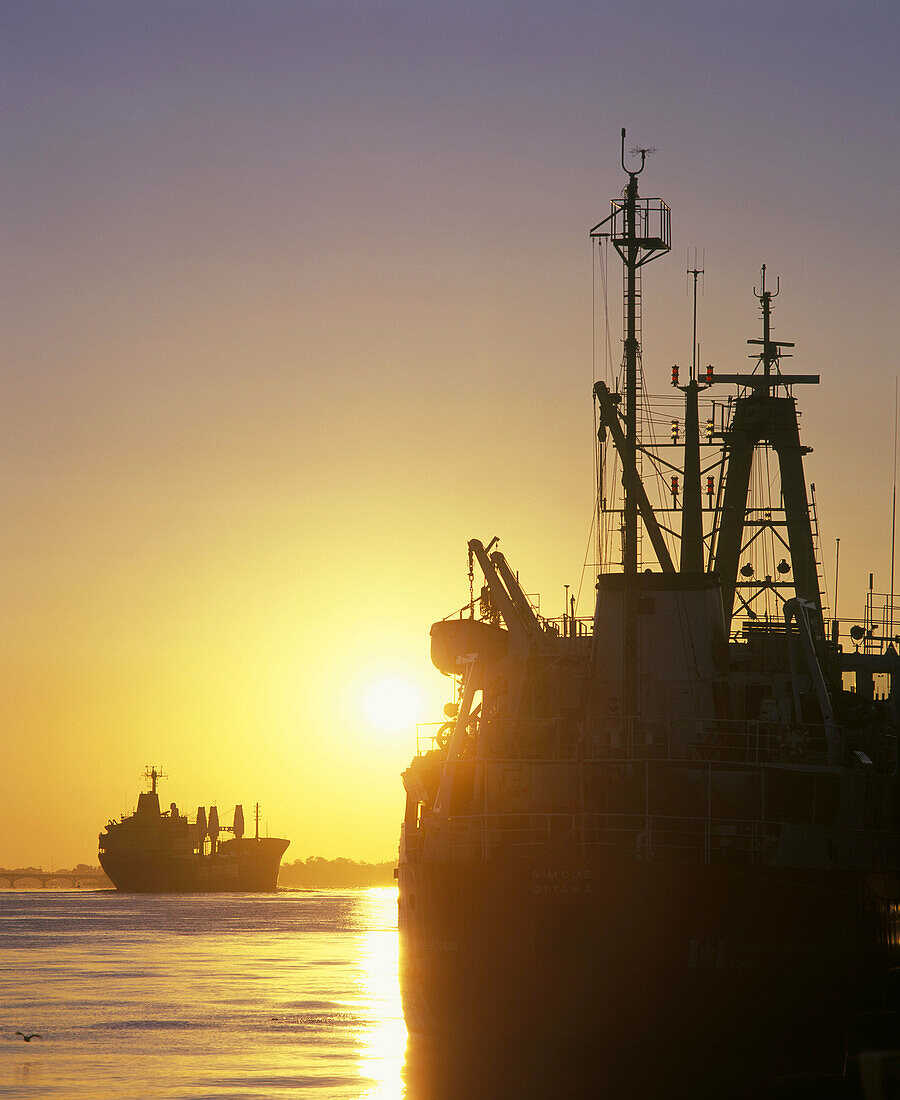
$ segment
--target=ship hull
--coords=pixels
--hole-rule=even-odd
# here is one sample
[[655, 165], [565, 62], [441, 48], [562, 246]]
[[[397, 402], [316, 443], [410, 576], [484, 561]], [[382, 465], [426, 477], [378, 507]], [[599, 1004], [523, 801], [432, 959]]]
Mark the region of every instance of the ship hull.
[[275, 892], [281, 859], [288, 846], [288, 840], [266, 838], [258, 840], [230, 841], [229, 846], [239, 845], [239, 850], [215, 855], [180, 854], [161, 851], [100, 851], [99, 859], [104, 871], [119, 891], [133, 893]]
[[606, 1085], [620, 1080], [623, 1095], [636, 1095], [635, 1067], [640, 1066], [648, 1094], [680, 1095], [675, 1082], [692, 1081], [683, 1094], [696, 1095], [700, 1070], [721, 1086], [795, 1072], [839, 1072], [843, 1061], [845, 1028], [852, 1011], [865, 1005], [871, 983], [888, 961], [883, 914], [868, 898], [859, 877], [848, 872], [774, 871], [724, 866], [693, 866], [601, 856], [583, 859], [558, 853], [530, 859], [508, 857], [479, 862], [417, 862], [400, 866], [401, 991], [410, 1033], [435, 1040], [486, 1045], [500, 1052], [527, 1043], [589, 1056], [604, 1067]]

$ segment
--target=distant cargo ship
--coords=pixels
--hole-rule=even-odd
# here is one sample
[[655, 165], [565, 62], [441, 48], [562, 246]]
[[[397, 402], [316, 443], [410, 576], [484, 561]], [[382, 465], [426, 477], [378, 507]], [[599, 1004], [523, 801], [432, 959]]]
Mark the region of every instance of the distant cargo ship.
[[[255, 815], [256, 829], [254, 837], [245, 837], [242, 805], [236, 805], [232, 827], [219, 825], [217, 807], [211, 805], [208, 816], [204, 807], [199, 807], [194, 823], [179, 812], [174, 802], [166, 812], [160, 811], [157, 784], [163, 773], [153, 766], [145, 774], [151, 789], [140, 794], [135, 813], [116, 822], [110, 821], [99, 837], [99, 862], [118, 891], [152, 893], [275, 892], [281, 860], [289, 844], [287, 839], [260, 837], [258, 804]], [[232, 832], [232, 838], [219, 841], [221, 831]]]

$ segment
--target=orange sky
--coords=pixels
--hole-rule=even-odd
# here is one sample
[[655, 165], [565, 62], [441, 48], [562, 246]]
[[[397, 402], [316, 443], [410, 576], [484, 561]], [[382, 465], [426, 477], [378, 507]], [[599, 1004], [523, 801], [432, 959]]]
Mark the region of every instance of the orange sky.
[[888, 587], [896, 306], [896, 10], [877, 3], [641, 4], [246, 3], [10, 5], [0, 17], [3, 98], [0, 224], [3, 228], [0, 597], [5, 751], [0, 780], [0, 865], [94, 860], [98, 829], [135, 802], [145, 764], [162, 763], [171, 776], [161, 793], [181, 806], [261, 802], [272, 833], [292, 838], [288, 855], [391, 859], [403, 806], [399, 774], [414, 749], [413, 730], [378, 731], [362, 705], [367, 687], [386, 675], [406, 678], [422, 696], [421, 720], [438, 719], [448, 686], [428, 663], [428, 626], [467, 600], [466, 539], [495, 536], [547, 613], [560, 613], [564, 583], [579, 586], [591, 515], [592, 262], [587, 233], [622, 187], [617, 134], [657, 148], [640, 182], [672, 206], [673, 252], [644, 275], [644, 363], [651, 387], [665, 391], [670, 363], [690, 361], [690, 305], [683, 276], [688, 248], [706, 249], [701, 358], [738, 371], [759, 325], [751, 290], [763, 261], [782, 279], [775, 338], [797, 341], [792, 369], [822, 373], [823, 386], [802, 394], [809, 478], [817, 483], [826, 574], [833, 579], [834, 537], [841, 537], [841, 613], [857, 608], [869, 569]]

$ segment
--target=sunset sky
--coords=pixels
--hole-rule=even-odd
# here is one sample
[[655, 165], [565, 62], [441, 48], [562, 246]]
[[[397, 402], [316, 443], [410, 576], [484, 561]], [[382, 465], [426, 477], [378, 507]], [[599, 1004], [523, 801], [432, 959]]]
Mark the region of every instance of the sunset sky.
[[[859, 610], [869, 570], [882, 592], [889, 581], [897, 314], [898, 6], [886, 0], [599, 2], [204, 0], [102, 3], [13, 0], [0, 8], [0, 229], [1, 235], [0, 630], [4, 749], [0, 774], [0, 866], [95, 861], [97, 834], [109, 818], [134, 807], [145, 764], [164, 765], [163, 799], [184, 809], [260, 801], [271, 833], [292, 839], [287, 855], [392, 859], [404, 802], [399, 775], [415, 747], [414, 719], [437, 720], [449, 686], [428, 661], [429, 625], [468, 600], [466, 540], [495, 536], [546, 614], [561, 614], [564, 583], [579, 588], [592, 515], [592, 261], [588, 233], [623, 187], [618, 132], [626, 125], [629, 145], [655, 146], [640, 185], [672, 206], [673, 251], [644, 275], [644, 365], [650, 389], [666, 390], [671, 362], [690, 362], [690, 306], [684, 274], [687, 249], [706, 250], [701, 357], [730, 372], [746, 367], [746, 339], [760, 334], [753, 288], [762, 262], [781, 279], [775, 338], [797, 342], [791, 370], [822, 373], [822, 386], [801, 393], [808, 478], [817, 483], [825, 571], [833, 579], [835, 538], [841, 537], [841, 616]], [[388, 680], [407, 698], [394, 729]], [[615, 325], [621, 315], [618, 272], [609, 306]], [[592, 580], [586, 579], [579, 611], [589, 614]]]

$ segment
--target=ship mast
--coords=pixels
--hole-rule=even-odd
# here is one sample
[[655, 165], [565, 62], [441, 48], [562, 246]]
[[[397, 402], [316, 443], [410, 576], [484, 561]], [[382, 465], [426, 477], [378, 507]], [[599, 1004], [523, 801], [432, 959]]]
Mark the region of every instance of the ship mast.
[[[640, 168], [630, 171], [625, 164], [625, 129], [622, 128], [621, 168], [628, 173], [629, 180], [624, 192], [625, 201], [624, 208], [625, 232], [622, 248], [626, 272], [625, 307], [626, 321], [624, 342], [625, 394], [625, 452], [623, 457], [624, 512], [623, 570], [627, 577], [636, 577], [638, 569], [637, 538], [637, 508], [635, 487], [636, 459], [638, 438], [637, 417], [637, 373], [639, 346], [636, 330], [636, 294], [638, 250], [636, 227], [636, 210], [638, 195], [637, 177], [645, 166], [646, 150], [640, 149]], [[626, 593], [635, 587], [626, 583]], [[630, 633], [632, 643], [634, 631], [626, 631], [626, 638]], [[626, 610], [626, 621], [630, 617]]]
[[[771, 376], [773, 365], [776, 365], [780, 354], [778, 350], [778, 346], [793, 346], [793, 344], [784, 343], [777, 346], [771, 339], [771, 318], [772, 300], [780, 291], [780, 278], [776, 280], [776, 291], [767, 290], [765, 285], [766, 267], [764, 263], [761, 267], [761, 290], [757, 293], [754, 287], [754, 294], [760, 303], [763, 322], [763, 333], [761, 358], [765, 376]], [[760, 343], [760, 341], [747, 341], [755, 343]]]
[[143, 777], [151, 782], [151, 794], [157, 794], [157, 783], [159, 779], [167, 778], [163, 771], [155, 766], [150, 766], [146, 769]]
[[[771, 339], [772, 300], [781, 290], [778, 279], [774, 291], [766, 287], [766, 265], [761, 266], [761, 289], [753, 292], [760, 305], [763, 327], [763, 338], [746, 341], [760, 348], [753, 356], [763, 368], [757, 373], [717, 374], [714, 381], [738, 385], [746, 395], [737, 398], [724, 438], [726, 448], [725, 487], [714, 537], [714, 568], [721, 578], [726, 624], [730, 627], [734, 615], [742, 608], [749, 614], [754, 596], [744, 599], [737, 589], [741, 588], [756, 593], [793, 587], [796, 596], [810, 605], [809, 618], [816, 641], [824, 639], [822, 604], [810, 509], [803, 469], [803, 456], [811, 449], [800, 444], [798, 415], [791, 387], [801, 384], [818, 384], [820, 376], [782, 373], [779, 360], [791, 355], [782, 349], [795, 347], [792, 342]], [[769, 509], [760, 518], [757, 510], [747, 509], [753, 455], [758, 446], [772, 447], [778, 458], [788, 551], [791, 559], [778, 573], [793, 571], [794, 581], [772, 579], [753, 580], [753, 567], [747, 564], [738, 572], [741, 555], [750, 548], [763, 527], [776, 530]], [[745, 540], [746, 528], [757, 530]]]
[[693, 277], [693, 313], [692, 364], [689, 382], [684, 388], [685, 396], [685, 445], [684, 452], [681, 545], [681, 573], [703, 573], [703, 544], [699, 410], [699, 373], [697, 333], [697, 301], [698, 279], [705, 271], [695, 266], [686, 273]]
[[[638, 269], [644, 264], [668, 251], [670, 247], [670, 214], [668, 206], [659, 199], [640, 199], [637, 178], [644, 168], [647, 154], [655, 151], [644, 147], [633, 150], [631, 155], [640, 156], [640, 167], [630, 169], [625, 162], [625, 127], [621, 132], [621, 164], [629, 179], [621, 199], [612, 201], [612, 213], [590, 231], [592, 237], [609, 237], [625, 266], [624, 355], [623, 365], [625, 394], [624, 437], [620, 452], [623, 470], [623, 562], [624, 584], [623, 629], [623, 707], [626, 716], [635, 716], [639, 712], [638, 571], [638, 510], [643, 490], [637, 466], [637, 457], [640, 447], [638, 412], [638, 375], [640, 355], [640, 343], [638, 331]], [[644, 506], [644, 517], [649, 529], [649, 506]]]

